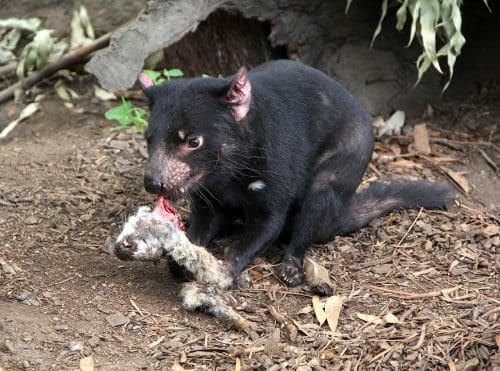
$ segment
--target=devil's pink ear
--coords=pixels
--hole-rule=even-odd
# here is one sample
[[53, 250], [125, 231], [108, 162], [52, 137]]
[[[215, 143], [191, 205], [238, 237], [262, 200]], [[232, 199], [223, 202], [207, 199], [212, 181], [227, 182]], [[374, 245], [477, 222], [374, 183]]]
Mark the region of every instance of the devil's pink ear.
[[225, 101], [230, 107], [232, 111], [235, 120], [240, 121], [246, 116], [248, 112], [250, 107], [251, 97], [251, 85], [247, 75], [247, 71], [245, 67], [242, 67], [235, 76], [225, 97]]
[[154, 81], [153, 80], [150, 76], [143, 72], [138, 75], [137, 80], [142, 90], [145, 90], [154, 85]]

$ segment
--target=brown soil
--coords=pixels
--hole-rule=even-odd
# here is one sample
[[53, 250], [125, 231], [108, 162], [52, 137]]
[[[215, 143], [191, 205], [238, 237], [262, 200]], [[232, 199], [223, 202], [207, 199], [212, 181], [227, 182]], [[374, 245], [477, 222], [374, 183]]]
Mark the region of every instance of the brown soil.
[[[46, 88], [41, 111], [20, 125], [0, 148], [0, 256], [5, 262], [0, 269], [0, 369], [74, 369], [80, 367], [80, 360], [91, 355], [97, 369], [171, 369], [175, 363], [187, 369], [250, 369], [434, 369], [449, 368], [455, 370], [490, 369], [500, 363], [498, 348], [500, 341], [498, 271], [500, 267], [498, 209], [500, 205], [499, 178], [484, 156], [499, 164], [499, 149], [490, 143], [498, 138], [497, 124], [500, 119], [500, 105], [485, 98], [441, 107], [432, 121], [433, 157], [406, 156], [413, 139], [409, 135], [380, 141], [368, 178], [405, 176], [448, 181], [445, 167], [463, 173], [473, 189], [469, 195], [460, 194], [458, 201], [447, 211], [410, 210], [383, 217], [355, 234], [312, 249], [309, 256], [328, 269], [337, 295], [346, 296], [336, 333], [332, 333], [326, 323], [320, 327], [312, 308], [312, 295], [307, 286], [290, 289], [279, 282], [273, 273], [278, 254], [259, 259], [250, 271], [255, 282], [247, 292], [234, 291], [240, 313], [255, 324], [258, 339], [228, 328], [207, 315], [184, 311], [177, 297], [179, 282], [170, 275], [165, 263], [123, 262], [101, 250], [138, 206], [153, 201], [142, 189], [144, 146], [140, 135], [133, 130], [111, 133], [102, 113], [112, 104], [97, 101], [88, 77], [71, 86], [82, 95], [74, 103], [85, 110], [81, 114], [66, 108], [50, 88]], [[375, 316], [375, 321], [391, 312], [401, 323], [368, 323], [360, 313]], [[15, 105], [4, 105], [0, 117], [6, 120], [17, 114]], [[457, 160], [436, 165], [436, 159], [447, 156]], [[218, 243], [219, 247], [235, 242], [236, 238]]]

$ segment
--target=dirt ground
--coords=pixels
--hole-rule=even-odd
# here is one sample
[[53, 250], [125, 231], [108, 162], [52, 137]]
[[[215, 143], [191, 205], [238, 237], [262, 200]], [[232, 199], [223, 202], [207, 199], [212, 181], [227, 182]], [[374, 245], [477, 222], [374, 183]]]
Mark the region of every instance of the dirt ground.
[[[498, 175], [500, 104], [493, 91], [467, 101], [442, 104], [426, 122], [431, 129], [432, 156], [412, 155], [413, 136], [389, 137], [377, 143], [376, 154], [365, 179], [404, 177], [424, 178], [452, 183], [450, 177], [471, 191], [467, 194], [454, 183], [459, 199], [446, 211], [414, 210], [389, 214], [357, 233], [314, 248], [308, 256], [328, 269], [336, 295], [345, 297], [336, 332], [331, 332], [327, 322], [320, 326], [313, 309], [311, 287], [286, 288], [274, 275], [274, 266], [280, 259], [276, 248], [250, 268], [254, 283], [248, 291], [233, 290], [238, 312], [255, 325], [257, 337], [234, 330], [205, 314], [183, 310], [177, 296], [181, 282], [171, 276], [165, 262], [123, 262], [101, 250], [119, 230], [124, 220], [142, 204], [149, 204], [154, 200], [142, 190], [142, 169], [146, 155], [141, 135], [133, 130], [110, 133], [111, 124], [103, 119], [103, 112], [115, 103], [104, 103], [95, 98], [89, 76], [70, 84], [81, 96], [73, 102], [83, 113], [66, 108], [48, 85], [42, 88], [41, 111], [21, 124], [0, 149], [0, 369], [77, 369], [91, 359], [99, 370], [153, 369], [269, 369], [324, 370], [341, 369], [416, 369], [485, 370], [500, 366], [499, 224], [500, 186]], [[19, 107], [6, 103], [0, 107], [1, 123], [17, 116]], [[218, 247], [237, 241], [237, 237], [215, 242]]]

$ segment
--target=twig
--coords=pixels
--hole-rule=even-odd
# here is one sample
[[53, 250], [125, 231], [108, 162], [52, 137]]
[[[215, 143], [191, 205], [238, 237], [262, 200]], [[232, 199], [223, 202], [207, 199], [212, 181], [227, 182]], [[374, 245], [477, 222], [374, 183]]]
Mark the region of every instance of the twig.
[[134, 308], [138, 311], [141, 316], [143, 317], [145, 316], [144, 314], [132, 299], [130, 299], [130, 302]]
[[370, 162], [369, 164], [369, 168], [380, 178], [383, 177], [380, 171]]
[[47, 285], [46, 288], [62, 284], [72, 280], [76, 278], [76, 275], [74, 275], [61, 281], [52, 283]]
[[438, 297], [442, 295], [442, 290], [438, 291], [434, 291], [423, 293], [414, 293], [388, 289], [386, 288], [374, 286], [370, 285], [369, 287], [374, 290], [381, 292], [385, 292], [386, 293], [407, 299], [416, 299], [423, 298]]
[[149, 344], [148, 343], [148, 347], [153, 348], [160, 344], [165, 338], [165, 336], [161, 336], [160, 338], [153, 342]]
[[85, 56], [93, 52], [106, 46], [109, 42], [112, 33], [108, 33], [95, 40], [92, 44], [74, 49], [56, 60], [46, 65], [43, 69], [38, 72], [33, 74], [3, 90], [0, 93], [0, 103], [12, 97], [16, 89], [27, 89], [43, 79], [64, 68], [81, 60]]
[[481, 154], [487, 163], [488, 164], [496, 171], [498, 171], [498, 168], [494, 161], [484, 152], [481, 148], [477, 147], [478, 150]]
[[388, 353], [393, 351], [399, 347], [400, 347], [414, 339], [418, 334], [417, 332], [414, 332], [404, 339], [399, 343], [381, 352], [374, 357], [372, 359], [369, 363], [370, 364], [381, 358]]
[[416, 217], [406, 232], [396, 246], [396, 248], [399, 248], [409, 233], [413, 228], [415, 224], [419, 218], [423, 210], [423, 207], [421, 207]]

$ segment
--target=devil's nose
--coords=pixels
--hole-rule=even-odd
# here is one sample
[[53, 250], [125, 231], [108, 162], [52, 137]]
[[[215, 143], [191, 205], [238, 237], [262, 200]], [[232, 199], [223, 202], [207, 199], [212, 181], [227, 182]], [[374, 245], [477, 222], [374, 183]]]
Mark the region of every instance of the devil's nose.
[[153, 176], [149, 175], [145, 175], [144, 178], [144, 186], [146, 191], [150, 193], [157, 194], [161, 193], [161, 192], [164, 187], [161, 181], [157, 178]]

